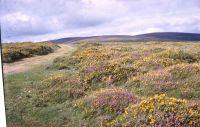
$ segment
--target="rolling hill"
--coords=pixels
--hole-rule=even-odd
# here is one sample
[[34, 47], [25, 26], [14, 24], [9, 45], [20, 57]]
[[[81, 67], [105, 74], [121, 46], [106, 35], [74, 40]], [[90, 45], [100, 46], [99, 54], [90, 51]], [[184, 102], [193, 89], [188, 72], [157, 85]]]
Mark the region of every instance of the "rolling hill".
[[143, 42], [154, 41], [158, 41], [162, 42], [167, 41], [175, 42], [178, 41], [200, 41], [200, 34], [194, 33], [187, 33], [169, 32], [159, 32], [155, 33], [151, 33], [136, 35], [132, 36], [128, 35], [105, 35], [99, 36], [81, 37], [75, 37], [63, 38], [54, 40], [50, 40], [53, 42], [60, 43], [71, 43], [88, 42]]

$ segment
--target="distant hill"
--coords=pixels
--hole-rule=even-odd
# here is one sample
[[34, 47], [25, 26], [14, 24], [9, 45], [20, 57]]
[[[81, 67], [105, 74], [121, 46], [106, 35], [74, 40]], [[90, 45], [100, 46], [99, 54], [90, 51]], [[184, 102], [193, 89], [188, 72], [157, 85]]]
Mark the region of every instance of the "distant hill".
[[156, 33], [150, 33], [138, 35], [133, 36], [125, 35], [104, 35], [100, 36], [82, 37], [75, 37], [63, 38], [54, 40], [50, 40], [57, 43], [71, 43], [88, 42], [143, 42], [154, 41], [158, 41], [162, 42], [169, 41], [175, 42], [176, 41], [200, 41], [200, 34], [194, 33], [187, 33], [169, 32], [160, 32]]

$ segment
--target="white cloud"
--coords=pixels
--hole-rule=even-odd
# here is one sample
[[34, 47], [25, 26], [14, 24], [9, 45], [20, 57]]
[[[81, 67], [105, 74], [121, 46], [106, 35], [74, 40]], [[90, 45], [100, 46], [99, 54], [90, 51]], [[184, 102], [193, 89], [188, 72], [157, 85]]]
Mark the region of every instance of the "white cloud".
[[16, 12], [8, 14], [2, 16], [1, 21], [4, 23], [11, 22], [9, 23], [23, 22], [30, 22], [30, 20], [31, 20], [29, 16], [24, 14], [20, 12]]
[[187, 1], [179, 0], [111, 0], [38, 0], [11, 0], [13, 1], [3, 0], [3, 6], [1, 14], [2, 16], [1, 20], [3, 41], [9, 40], [10, 41], [18, 41], [51, 39], [56, 38], [72, 36], [90, 36], [94, 35], [117, 34], [131, 34], [129, 35], [151, 32], [167, 31], [190, 32], [200, 32], [200, 0], [194, 0]]

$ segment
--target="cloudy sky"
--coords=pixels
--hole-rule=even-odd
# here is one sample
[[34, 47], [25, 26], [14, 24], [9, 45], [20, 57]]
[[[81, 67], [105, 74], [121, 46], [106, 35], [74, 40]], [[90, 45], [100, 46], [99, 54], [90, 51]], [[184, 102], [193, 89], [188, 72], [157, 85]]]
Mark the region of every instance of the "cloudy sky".
[[80, 36], [107, 35], [133, 35], [152, 32], [183, 32], [200, 33], [200, 0], [1, 0], [1, 25], [2, 39], [4, 42], [15, 41], [39, 41], [52, 39], [65, 37]]

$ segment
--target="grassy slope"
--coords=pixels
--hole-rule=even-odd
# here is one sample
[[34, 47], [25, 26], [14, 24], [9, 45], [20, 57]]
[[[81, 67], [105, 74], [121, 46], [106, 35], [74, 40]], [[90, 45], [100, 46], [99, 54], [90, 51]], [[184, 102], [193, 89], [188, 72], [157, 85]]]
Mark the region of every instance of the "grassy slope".
[[[53, 70], [46, 69], [46, 66], [42, 66], [36, 67], [26, 72], [23, 72], [15, 74], [7, 75], [5, 78], [5, 82], [4, 87], [5, 85], [6, 107], [7, 123], [8, 127], [19, 126], [19, 127], [36, 126], [48, 127], [51, 126], [62, 126], [66, 125], [71, 126], [76, 126], [80, 124], [79, 118], [77, 117], [79, 113], [80, 112], [75, 112], [70, 103], [67, 100], [65, 103], [53, 105], [46, 107], [35, 107], [34, 100], [39, 96], [35, 95], [37, 94], [37, 87], [40, 87], [42, 81], [51, 75], [64, 74], [68, 73], [68, 71], [62, 71], [53, 69]], [[73, 51], [73, 50], [69, 53], [65, 55], [68, 55]], [[46, 65], [47, 65], [51, 64], [47, 62]]]
[[[143, 57], [155, 52], [162, 52], [162, 47], [166, 48], [182, 49], [190, 53], [198, 53], [200, 44], [188, 43], [179, 43], [175, 44], [171, 43], [167, 44], [168, 43], [161, 44], [157, 43], [149, 44], [151, 43], [141, 44], [129, 44], [115, 44], [117, 45], [109, 44], [104, 46], [100, 46], [100, 55], [96, 50], [94, 54], [88, 54], [93, 56], [91, 60], [84, 56], [88, 56], [87, 52], [81, 57], [88, 59], [86, 61], [78, 62], [74, 65], [73, 56], [75, 56], [83, 51], [89, 51], [91, 53], [90, 45], [82, 45], [90, 47], [87, 49], [79, 49], [78, 52], [74, 53], [70, 57], [67, 55], [63, 58], [59, 58], [55, 60], [53, 66], [48, 67], [48, 69], [44, 66], [39, 67], [29, 71], [21, 73], [9, 75], [5, 77], [5, 84], [7, 116], [8, 126], [25, 126], [23, 127], [32, 126], [42, 126], [46, 127], [55, 126], [61, 127], [66, 126], [70, 127], [73, 126], [77, 127], [82, 125], [93, 126], [97, 126], [96, 120], [99, 116], [93, 112], [88, 114], [84, 111], [85, 109], [81, 110], [73, 107], [75, 102], [83, 101], [90, 102], [90, 97], [93, 98], [99, 94], [98, 92], [100, 88], [122, 88], [127, 89], [132, 93], [139, 95], [139, 98], [143, 98], [157, 94], [165, 93], [172, 97], [185, 98], [192, 100], [199, 100], [199, 89], [191, 89], [192, 92], [183, 97], [180, 93], [180, 89], [172, 89], [174, 90], [167, 89], [164, 91], [157, 89], [150, 85], [145, 86], [140, 77], [146, 74], [158, 70], [149, 66], [146, 65], [146, 59], [143, 63]], [[91, 83], [86, 82], [80, 83], [78, 75], [87, 80], [91, 77], [83, 77], [88, 74], [83, 70], [88, 68], [86, 67], [91, 67], [98, 65], [98, 63], [92, 64], [89, 62], [96, 60], [96, 58], [105, 64], [106, 68], [111, 66], [106, 64], [106, 62], [117, 63], [128, 61], [126, 64], [121, 67], [116, 66], [116, 72], [124, 72], [124, 69], [128, 69], [126, 73], [129, 73], [130, 65], [134, 64], [139, 70], [140, 74], [132, 77], [124, 78], [125, 73], [120, 74], [118, 73], [112, 73], [112, 66], [111, 71], [101, 72], [95, 71], [91, 72], [94, 76]], [[101, 75], [108, 76], [106, 82], [100, 81], [96, 82], [95, 78], [103, 76]], [[136, 54], [142, 55], [139, 59], [130, 57], [130, 53], [135, 53], [136, 50]], [[177, 63], [169, 62], [171, 64], [187, 63], [187, 61], [179, 61], [178, 59]], [[108, 58], [103, 55], [111, 54], [114, 56], [107, 60], [103, 60]], [[110, 87], [109, 79], [109, 75], [113, 76], [113, 80]], [[189, 80], [194, 79], [195, 77], [190, 77], [185, 81], [190, 83]], [[81, 91], [76, 91], [69, 92], [69, 90], [73, 90], [74, 88]], [[110, 52], [112, 47], [117, 52]], [[167, 68], [167, 67], [160, 66], [160, 70]], [[148, 82], [148, 76], [147, 77], [147, 83], [151, 81], [151, 77]], [[82, 91], [86, 96], [82, 97]], [[116, 96], [121, 94], [117, 91]], [[104, 114], [109, 115], [103, 111], [103, 115], [105, 118]], [[138, 50], [138, 46], [143, 48]], [[164, 54], [160, 54], [159, 59]], [[156, 56], [152, 56], [157, 60]], [[96, 47], [91, 46], [92, 49]], [[90, 108], [86, 106], [86, 109]], [[163, 64], [161, 60], [161, 65]], [[119, 78], [123, 80], [118, 80]], [[130, 60], [134, 59], [134, 61]]]
[[[7, 116], [8, 126], [25, 126], [23, 127], [32, 126], [42, 126], [46, 127], [51, 126], [58, 126], [67, 125], [65, 124], [69, 122], [70, 119], [70, 123], [69, 126], [77, 126], [79, 123], [79, 119], [73, 109], [72, 109], [70, 104], [67, 100], [65, 103], [51, 105], [47, 107], [35, 107], [34, 100], [34, 99], [38, 97], [36, 94], [37, 93], [36, 89], [40, 84], [41, 81], [50, 75], [58, 74], [63, 73], [67, 73], [67, 71], [63, 71], [47, 70], [46, 71], [44, 67], [41, 67], [36, 69], [23, 73], [16, 74], [7, 76], [5, 82], [6, 102]], [[72, 117], [75, 115], [77, 117]]]

